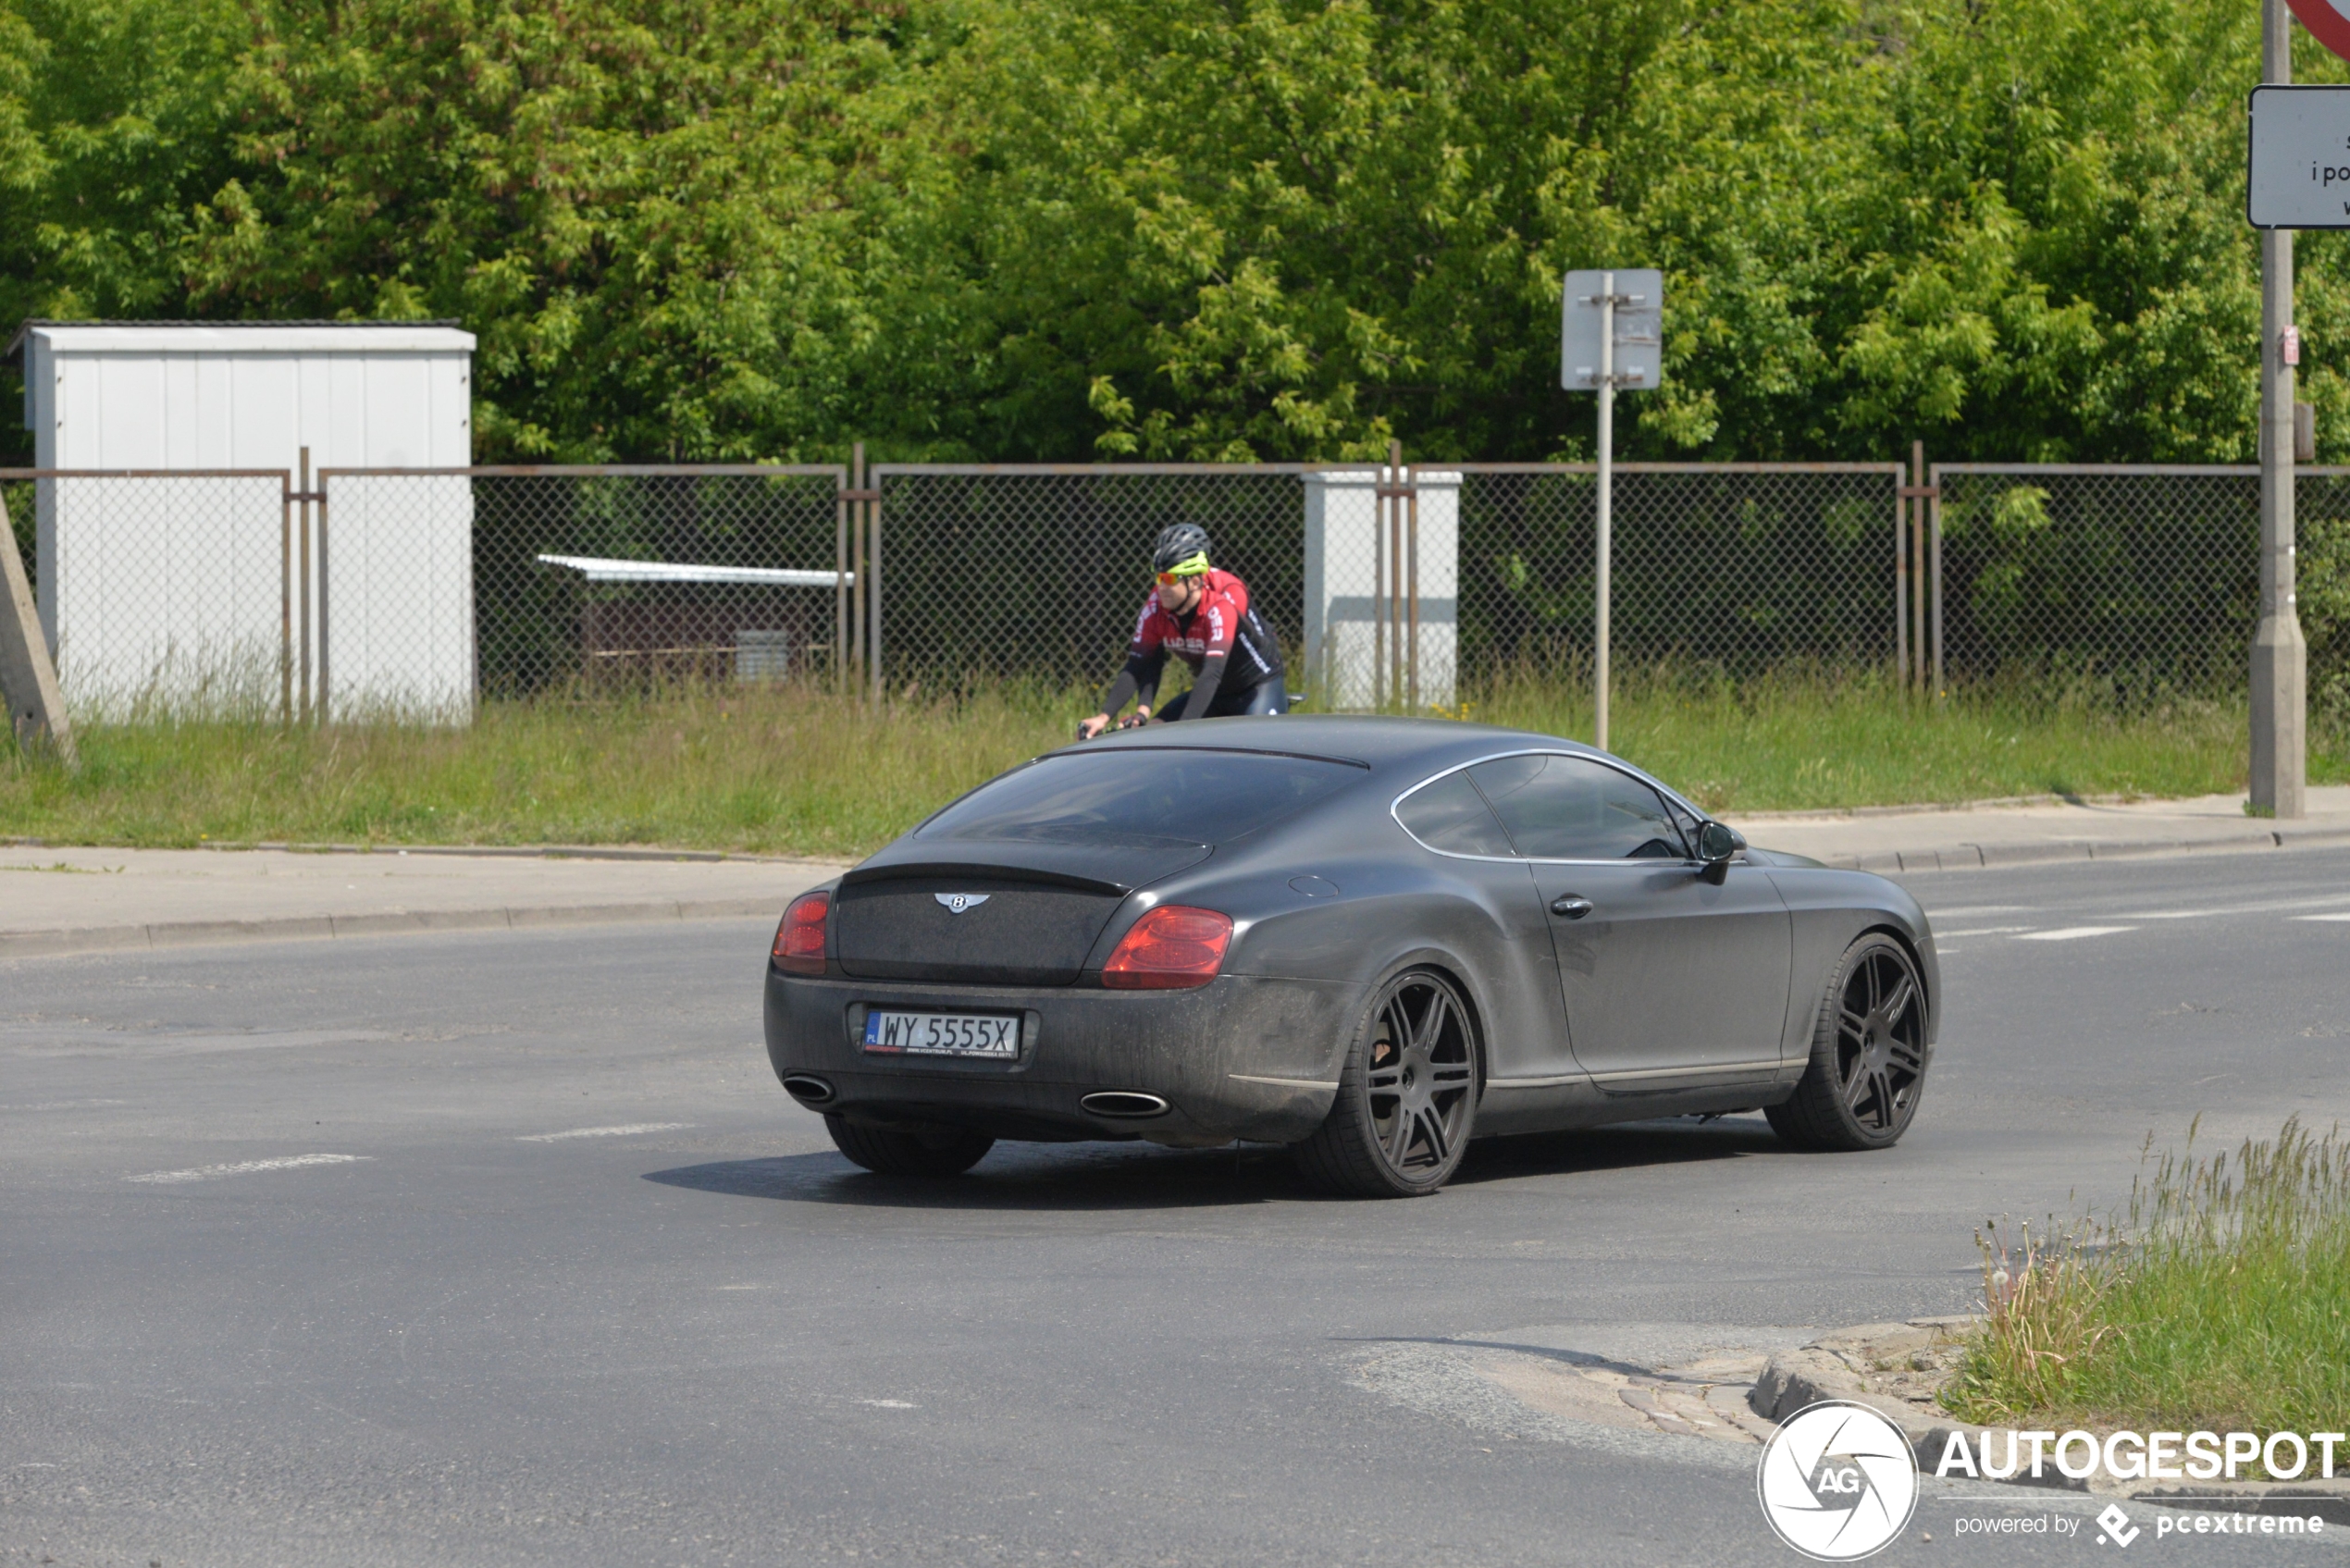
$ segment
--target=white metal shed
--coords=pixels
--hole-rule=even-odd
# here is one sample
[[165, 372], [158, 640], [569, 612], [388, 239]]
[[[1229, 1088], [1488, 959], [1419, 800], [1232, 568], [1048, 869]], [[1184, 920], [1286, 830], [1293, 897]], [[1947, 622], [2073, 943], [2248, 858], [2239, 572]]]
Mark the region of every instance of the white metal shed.
[[[7, 352], [23, 356], [26, 421], [43, 470], [298, 471], [304, 447], [314, 468], [466, 466], [471, 461], [471, 335], [447, 323], [56, 323], [28, 322]], [[41, 617], [69, 704], [102, 710], [145, 694], [196, 700], [278, 682], [284, 537], [276, 485], [218, 477], [60, 480], [39, 487], [37, 572]], [[330, 582], [302, 585], [331, 599], [330, 648], [302, 650], [332, 662], [338, 711], [385, 704], [461, 718], [472, 709], [475, 675], [470, 487], [456, 476], [422, 482], [396, 509], [356, 495], [331, 516]]]

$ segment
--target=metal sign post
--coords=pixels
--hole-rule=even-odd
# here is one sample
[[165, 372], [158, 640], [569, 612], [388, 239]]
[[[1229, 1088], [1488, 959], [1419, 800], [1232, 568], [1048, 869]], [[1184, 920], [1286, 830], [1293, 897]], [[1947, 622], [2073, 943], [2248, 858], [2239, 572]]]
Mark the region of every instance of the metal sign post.
[[1613, 426], [1615, 388], [1653, 389], [1661, 383], [1662, 359], [1661, 328], [1662, 275], [1657, 268], [1567, 272], [1563, 291], [1561, 382], [1568, 390], [1597, 389], [1598, 426], [1594, 633], [1595, 745], [1603, 751], [1609, 745], [1611, 673]]
[[[2260, 438], [2260, 615], [2250, 657], [2250, 804], [2255, 812], [2298, 819], [2306, 810], [2306, 640], [2298, 620], [2294, 579], [2294, 372], [2301, 346], [2294, 318], [2293, 228], [2350, 228], [2350, 90], [2293, 89], [2287, 0], [2264, 0], [2262, 81], [2248, 103], [2247, 218], [2261, 230], [2262, 314]], [[2293, 8], [2329, 48], [2344, 54], [2350, 32], [2327, 0], [2294, 0]]]

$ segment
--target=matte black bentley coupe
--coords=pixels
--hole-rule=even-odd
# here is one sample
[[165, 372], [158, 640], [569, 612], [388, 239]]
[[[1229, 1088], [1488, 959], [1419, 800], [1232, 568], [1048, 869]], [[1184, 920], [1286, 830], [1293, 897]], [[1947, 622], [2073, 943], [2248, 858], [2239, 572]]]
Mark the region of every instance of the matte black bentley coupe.
[[1365, 1196], [1427, 1194], [1453, 1174], [1471, 1137], [1760, 1107], [1784, 1140], [1812, 1150], [1889, 1146], [1914, 1117], [1936, 1037], [1939, 973], [1926, 917], [1908, 893], [1881, 878], [1757, 848], [1620, 759], [1557, 737], [1448, 722], [1337, 717], [1218, 720], [1151, 727], [1045, 755], [973, 790], [831, 884], [793, 902], [775, 936], [764, 998], [768, 1052], [786, 1091], [820, 1112], [847, 1157], [878, 1173], [946, 1177], [969, 1169], [996, 1140], [1145, 1139], [1175, 1146], [1282, 1142], [1318, 1186]]

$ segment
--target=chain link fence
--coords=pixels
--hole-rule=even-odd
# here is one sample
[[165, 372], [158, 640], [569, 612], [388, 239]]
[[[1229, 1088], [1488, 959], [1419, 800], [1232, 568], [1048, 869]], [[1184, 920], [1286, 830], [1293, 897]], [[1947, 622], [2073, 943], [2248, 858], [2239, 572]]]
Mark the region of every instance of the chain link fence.
[[[195, 708], [462, 720], [476, 703], [679, 682], [807, 681], [860, 690], [956, 689], [971, 682], [1107, 683], [1151, 588], [1150, 543], [1169, 523], [1201, 525], [1285, 646], [1293, 690], [1328, 708], [1447, 707], [1466, 685], [1529, 669], [1573, 679], [1589, 664], [1593, 637], [1596, 473], [1589, 464], [1015, 466], [882, 464], [871, 469], [760, 466], [328, 470], [308, 493], [280, 472], [0, 475], [70, 703], [88, 717]], [[1800, 663], [1829, 670], [1930, 668], [1949, 682], [2029, 681], [2128, 700], [2151, 692], [2240, 690], [2257, 604], [2256, 469], [1942, 464], [1920, 487], [1887, 464], [1618, 465], [1611, 618], [1615, 665], [1738, 677]], [[2302, 469], [2298, 488], [2301, 589], [2313, 693], [2350, 705], [2350, 469]]]
[[839, 608], [853, 579], [836, 562], [844, 538], [843, 468], [741, 466], [327, 470], [320, 475], [328, 605], [328, 690], [336, 708], [447, 710], [480, 700], [528, 698], [557, 690], [639, 688], [666, 682], [830, 677], [841, 658]]
[[[1896, 595], [1902, 471], [1899, 463], [1680, 465], [1626, 463], [1615, 467], [1610, 640], [1618, 665], [1680, 665], [1696, 673], [1750, 674], [1797, 661], [1844, 667], [1892, 664], [1899, 644]], [[1595, 636], [1597, 477], [1595, 465], [1490, 465], [1465, 469], [1461, 507], [1462, 661], [1470, 672], [1488, 673], [1513, 666], [1561, 667], [1587, 661]]]
[[882, 521], [884, 671], [890, 683], [953, 685], [972, 679], [1107, 683], [1153, 587], [1152, 545], [1160, 530], [1178, 522], [1200, 525], [1214, 539], [1216, 564], [1247, 582], [1252, 600], [1294, 655], [1303, 632], [1306, 491], [1320, 471], [1293, 465], [946, 466], [880, 464], [872, 471]]
[[94, 719], [166, 718], [192, 712], [265, 716], [280, 709], [292, 649], [297, 563], [291, 552], [288, 475], [278, 470], [194, 472], [0, 470], [0, 499], [35, 591], [43, 636], [75, 711]]
[[[1150, 590], [1149, 546], [1159, 529], [1177, 521], [1201, 525], [1289, 648], [1292, 685], [1336, 708], [1451, 703], [1459, 682], [1525, 665], [1560, 671], [1588, 660], [1594, 633], [1597, 472], [1592, 465], [1470, 464], [1430, 468], [1145, 465], [1055, 468], [884, 465], [874, 470], [887, 548], [886, 666], [894, 682], [968, 678], [1105, 679]], [[1897, 648], [1894, 573], [1901, 469], [1884, 463], [1706, 466], [1626, 464], [1617, 469], [1614, 636], [1618, 659], [1749, 673], [1796, 658], [1832, 663], [1890, 663]]]
[[[2224, 697], [2241, 690], [2258, 611], [2258, 469], [2254, 467], [1947, 464], [1933, 469], [1940, 566], [1938, 654], [1950, 680], [2022, 682], [2124, 703], [2174, 693]], [[2309, 647], [2312, 698], [2350, 710], [2350, 468], [2298, 468], [2295, 501], [2300, 612]]]
[[[1938, 648], [1946, 677], [1962, 682], [2006, 678], [2097, 685], [2129, 698], [2167, 691], [2217, 691], [2241, 685], [2257, 612], [2257, 468], [2012, 465], [1941, 465], [1933, 471], [1942, 570]], [[2304, 495], [2329, 483], [2318, 477], [2301, 487]]]

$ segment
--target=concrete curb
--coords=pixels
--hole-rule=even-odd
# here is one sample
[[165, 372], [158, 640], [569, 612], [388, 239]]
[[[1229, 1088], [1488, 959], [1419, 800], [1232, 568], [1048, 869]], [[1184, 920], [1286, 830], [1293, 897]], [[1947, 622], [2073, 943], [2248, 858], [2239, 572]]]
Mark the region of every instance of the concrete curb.
[[1908, 873], [2006, 868], [2050, 863], [2350, 846], [2350, 827], [2305, 830], [2259, 828], [2219, 838], [2114, 841], [2081, 840], [2009, 844], [1969, 844], [1935, 849], [1874, 851], [1865, 854], [1819, 857], [1829, 866], [1884, 873]]
[[161, 949], [237, 943], [316, 940], [471, 930], [523, 930], [599, 924], [780, 916], [783, 900], [774, 897], [706, 900], [671, 900], [574, 906], [496, 907], [296, 917], [253, 920], [180, 921], [38, 931], [0, 932], [0, 959]]

